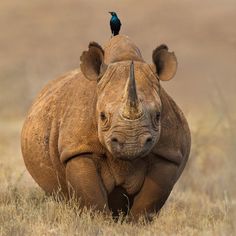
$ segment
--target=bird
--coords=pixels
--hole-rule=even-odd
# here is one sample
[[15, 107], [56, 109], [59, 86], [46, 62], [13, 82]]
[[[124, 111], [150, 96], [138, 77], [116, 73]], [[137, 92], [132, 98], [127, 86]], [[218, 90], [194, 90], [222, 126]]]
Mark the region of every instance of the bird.
[[121, 27], [121, 23], [120, 20], [117, 15], [116, 12], [108, 12], [111, 14], [110, 25], [111, 31], [113, 36], [118, 35]]

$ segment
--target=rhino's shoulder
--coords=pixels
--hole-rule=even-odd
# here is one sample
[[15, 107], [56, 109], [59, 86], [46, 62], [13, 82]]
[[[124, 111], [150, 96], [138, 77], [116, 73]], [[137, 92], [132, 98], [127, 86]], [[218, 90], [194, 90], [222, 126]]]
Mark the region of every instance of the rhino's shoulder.
[[168, 93], [161, 87], [160, 98], [161, 96], [162, 105], [163, 109], [162, 110], [163, 118], [162, 122], [164, 122], [163, 125], [168, 127], [169, 126], [170, 128], [177, 127], [184, 125], [187, 125], [187, 122], [185, 117], [181, 109], [180, 108]]
[[49, 133], [54, 135], [50, 139], [58, 148], [58, 155], [62, 162], [66, 162], [71, 156], [78, 155], [82, 153], [101, 152], [101, 148], [97, 136], [95, 116], [96, 102], [96, 91], [97, 81], [90, 81], [86, 79], [80, 70], [75, 70], [68, 73], [61, 77], [50, 82], [40, 93], [36, 99], [29, 113], [27, 120], [27, 126], [31, 129], [35, 129], [35, 126], [43, 127], [38, 135], [44, 137], [47, 130], [51, 130]]
[[190, 148], [191, 139], [189, 127], [186, 118], [181, 110], [170, 96], [166, 92], [162, 87], [161, 90], [162, 111], [161, 122], [161, 134], [160, 139], [158, 143], [155, 147], [153, 151], [155, 153], [163, 156], [167, 155], [166, 158], [171, 160], [175, 160], [177, 162], [181, 162], [184, 160], [186, 160], [189, 154]]

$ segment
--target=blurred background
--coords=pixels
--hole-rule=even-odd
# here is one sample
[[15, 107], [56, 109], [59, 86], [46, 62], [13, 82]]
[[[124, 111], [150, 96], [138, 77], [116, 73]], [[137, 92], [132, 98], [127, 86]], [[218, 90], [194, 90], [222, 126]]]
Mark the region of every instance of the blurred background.
[[175, 52], [179, 63], [178, 71], [174, 80], [162, 84], [186, 112], [192, 113], [196, 111], [200, 116], [217, 104], [222, 102], [222, 97], [227, 105], [230, 113], [235, 111], [234, 97], [236, 85], [236, 31], [235, 27], [236, 17], [236, 4], [234, 0], [208, 0], [204, 1], [184, 0], [180, 1], [174, 0], [145, 1], [125, 0], [118, 1], [114, 0], [107, 1], [63, 0], [32, 0], [12, 1], [1, 0], [0, 7], [0, 26], [1, 30], [0, 39], [0, 117], [17, 116], [24, 116], [36, 94], [49, 81], [79, 66], [79, 58], [83, 50], [86, 50], [90, 41], [96, 41], [103, 46], [111, 37], [109, 24], [110, 16], [107, 11], [116, 11], [122, 22], [121, 34], [129, 35], [140, 49], [146, 61], [151, 62], [152, 50], [161, 43], [167, 44], [171, 50]]
[[[203, 1], [189, 0], [148, 0], [144, 1], [130, 0], [89, 1], [81, 0], [20, 0], [1, 0], [0, 5], [0, 155], [0, 184], [3, 192], [3, 187], [23, 181], [36, 185], [25, 170], [20, 151], [20, 132], [23, 120], [34, 98], [47, 82], [79, 66], [79, 59], [82, 51], [87, 49], [89, 41], [96, 41], [103, 46], [110, 39], [111, 35], [109, 23], [110, 17], [109, 11], [116, 11], [122, 23], [121, 34], [126, 34], [135, 42], [140, 49], [145, 60], [150, 63], [153, 48], [163, 43], [167, 44], [170, 50], [175, 52], [178, 60], [178, 70], [174, 80], [161, 83], [186, 114], [191, 129], [193, 142], [190, 160], [184, 173], [176, 188], [180, 192], [189, 191], [194, 196], [200, 196], [204, 193], [204, 199], [208, 199], [213, 209], [217, 200], [227, 205], [227, 209], [235, 209], [236, 199], [236, 178], [235, 174], [236, 162], [236, 29], [236, 0], [207, 0]], [[230, 211], [233, 216], [235, 220], [235, 214]]]

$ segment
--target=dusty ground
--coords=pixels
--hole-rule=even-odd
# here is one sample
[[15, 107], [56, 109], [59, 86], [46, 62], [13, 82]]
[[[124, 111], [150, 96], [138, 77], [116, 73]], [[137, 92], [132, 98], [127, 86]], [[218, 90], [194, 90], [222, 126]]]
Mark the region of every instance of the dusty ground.
[[[192, 0], [144, 1], [112, 1], [54, 0], [10, 1], [2, 0], [0, 4], [0, 155], [0, 235], [170, 235], [235, 235], [236, 209], [236, 140], [236, 108], [235, 104], [236, 72], [236, 32], [235, 28], [236, 16], [236, 5], [234, 0], [221, 1], [217, 0], [196, 1]], [[110, 219], [105, 219], [88, 211], [80, 215], [78, 208], [74, 201], [68, 203], [56, 201], [44, 194], [33, 181], [25, 169], [20, 150], [20, 131], [24, 117], [34, 97], [47, 81], [79, 66], [79, 57], [82, 51], [87, 48], [88, 42], [94, 40], [103, 44], [110, 38], [108, 22], [110, 17], [106, 12], [116, 9], [122, 21], [122, 33], [129, 35], [140, 48], [146, 61], [151, 62], [151, 52], [158, 44], [165, 43], [176, 53], [179, 63], [179, 69], [174, 80], [163, 84], [166, 89], [183, 109], [189, 121], [192, 133], [193, 141], [190, 161], [166, 204], [158, 217], [150, 225], [121, 223], [115, 223]]]

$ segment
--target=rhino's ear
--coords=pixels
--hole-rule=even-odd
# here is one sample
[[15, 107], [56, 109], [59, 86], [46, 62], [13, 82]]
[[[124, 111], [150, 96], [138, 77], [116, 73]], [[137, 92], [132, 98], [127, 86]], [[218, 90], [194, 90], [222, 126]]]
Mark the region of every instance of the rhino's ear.
[[176, 72], [177, 68], [177, 59], [174, 53], [175, 52], [168, 52], [168, 48], [166, 45], [162, 44], [154, 50], [152, 56], [153, 62], [155, 65], [156, 71], [158, 75], [160, 80], [166, 81], [172, 79], [174, 76]]
[[91, 42], [88, 47], [89, 48], [88, 51], [84, 51], [81, 56], [80, 58], [81, 64], [80, 62], [80, 67], [82, 72], [88, 80], [98, 80], [104, 72], [106, 67], [103, 62], [104, 56], [104, 52], [102, 48], [99, 44], [95, 42]]

